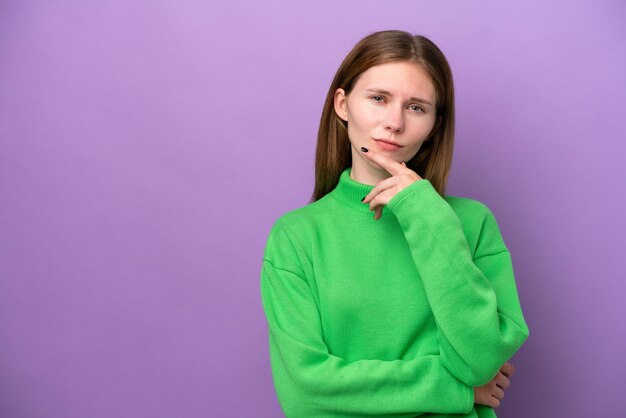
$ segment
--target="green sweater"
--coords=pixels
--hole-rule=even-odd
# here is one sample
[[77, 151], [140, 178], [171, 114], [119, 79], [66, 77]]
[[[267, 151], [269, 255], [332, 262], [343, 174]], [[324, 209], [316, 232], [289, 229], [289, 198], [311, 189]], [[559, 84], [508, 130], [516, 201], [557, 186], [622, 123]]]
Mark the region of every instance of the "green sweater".
[[260, 278], [260, 292], [269, 332], [269, 347], [273, 380], [279, 402], [287, 417], [352, 417], [363, 416], [406, 417], [452, 417], [495, 417], [493, 408], [474, 404], [473, 387], [488, 383], [528, 338], [529, 331], [521, 310], [510, 255], [493, 214], [487, 206], [477, 200], [451, 196], [442, 197], [427, 179], [418, 180], [396, 194], [383, 208], [381, 220], [374, 220], [374, 213], [360, 200], [374, 187], [350, 179], [350, 167], [344, 170], [335, 189], [317, 201], [287, 213], [276, 220], [267, 238]]

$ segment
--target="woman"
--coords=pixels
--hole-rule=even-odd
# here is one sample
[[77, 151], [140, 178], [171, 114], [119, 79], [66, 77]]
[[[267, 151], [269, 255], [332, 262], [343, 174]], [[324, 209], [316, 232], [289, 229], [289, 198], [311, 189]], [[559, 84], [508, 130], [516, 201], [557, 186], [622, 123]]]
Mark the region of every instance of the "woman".
[[287, 417], [440, 416], [494, 417], [515, 368], [507, 361], [530, 335], [519, 303], [510, 255], [491, 209], [477, 200], [444, 195], [452, 157], [454, 130], [454, 97], [451, 70], [442, 52], [427, 38], [393, 30], [373, 33], [360, 41], [346, 57], [335, 76], [325, 102], [318, 136], [315, 189], [310, 204], [282, 215], [272, 227], [266, 244], [261, 275], [261, 295], [268, 324], [272, 374], [279, 401]]

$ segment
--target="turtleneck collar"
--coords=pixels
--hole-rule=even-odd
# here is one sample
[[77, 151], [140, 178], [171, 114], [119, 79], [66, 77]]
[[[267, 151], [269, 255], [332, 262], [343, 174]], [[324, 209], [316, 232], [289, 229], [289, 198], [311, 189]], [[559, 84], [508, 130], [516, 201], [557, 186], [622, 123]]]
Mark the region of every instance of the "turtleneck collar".
[[[331, 191], [330, 195], [341, 202], [360, 211], [367, 213], [374, 213], [369, 210], [369, 205], [362, 202], [361, 199], [369, 193], [375, 186], [361, 183], [356, 181], [350, 177], [351, 169], [353, 167], [347, 167], [341, 174], [337, 185], [334, 190]], [[383, 207], [383, 212], [385, 211], [385, 207]]]

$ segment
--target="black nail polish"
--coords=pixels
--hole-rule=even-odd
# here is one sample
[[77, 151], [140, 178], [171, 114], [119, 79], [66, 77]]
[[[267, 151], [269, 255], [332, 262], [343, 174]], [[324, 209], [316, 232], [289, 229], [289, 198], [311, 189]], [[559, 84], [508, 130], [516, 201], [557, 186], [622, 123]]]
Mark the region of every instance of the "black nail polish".
[[364, 147], [361, 147], [361, 151], [366, 152], [368, 152], [368, 149]]
[[366, 196], [365, 196], [360, 200], [363, 201], [364, 200]]

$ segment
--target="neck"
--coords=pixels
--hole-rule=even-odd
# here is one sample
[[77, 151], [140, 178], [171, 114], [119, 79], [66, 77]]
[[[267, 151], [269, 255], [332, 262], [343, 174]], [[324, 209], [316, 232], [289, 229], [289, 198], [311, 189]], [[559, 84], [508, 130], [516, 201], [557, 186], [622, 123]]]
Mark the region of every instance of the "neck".
[[360, 183], [374, 186], [384, 179], [391, 177], [391, 173], [370, 161], [363, 161], [367, 158], [360, 155], [356, 156], [353, 155], [353, 161], [350, 178]]

